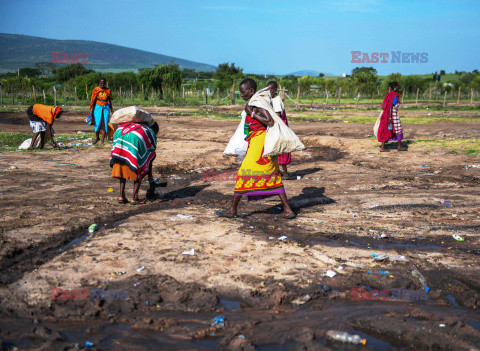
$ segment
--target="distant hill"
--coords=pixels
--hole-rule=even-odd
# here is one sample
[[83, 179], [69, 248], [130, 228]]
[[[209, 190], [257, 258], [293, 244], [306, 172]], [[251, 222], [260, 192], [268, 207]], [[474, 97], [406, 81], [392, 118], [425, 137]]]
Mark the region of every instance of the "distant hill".
[[[52, 62], [52, 51], [54, 61], [61, 61], [64, 53], [68, 54], [68, 59], [74, 62], [65, 62], [64, 64], [80, 62], [87, 68], [102, 71], [136, 70], [142, 68], [150, 68], [157, 64], [166, 64], [174, 62], [182, 68], [193, 69], [197, 71], [212, 71], [217, 68], [212, 65], [201, 63], [164, 55], [116, 45], [92, 41], [78, 40], [59, 40], [15, 34], [8, 34], [0, 33], [0, 69], [13, 71], [23, 67], [33, 67], [35, 62]], [[75, 57], [74, 53], [80, 54], [79, 57]], [[86, 59], [86, 63], [81, 61]]]
[[317, 77], [320, 73], [324, 73], [325, 76], [336, 76], [336, 75], [331, 73], [321, 72], [313, 70], [304, 70], [300, 71], [297, 71], [286, 75], [300, 76], [299, 77], [310, 75], [308, 76]]

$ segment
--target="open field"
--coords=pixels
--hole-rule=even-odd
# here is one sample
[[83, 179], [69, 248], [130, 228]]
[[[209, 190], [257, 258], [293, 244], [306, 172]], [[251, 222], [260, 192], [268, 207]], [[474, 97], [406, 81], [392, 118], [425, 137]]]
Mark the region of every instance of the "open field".
[[[299, 217], [291, 221], [281, 220], [278, 198], [240, 204], [240, 219], [217, 218], [214, 211], [226, 208], [232, 199], [234, 181], [226, 172], [213, 179], [205, 177], [207, 171], [231, 172], [239, 168], [234, 159], [221, 154], [236, 126], [241, 106], [209, 106], [202, 108], [147, 108], [161, 126], [153, 175], [169, 181], [164, 196], [139, 206], [117, 204], [118, 183], [110, 177], [110, 143], [103, 146], [73, 145], [92, 136], [90, 127], [84, 123], [85, 111], [69, 110], [53, 125], [58, 137], [64, 138], [61, 150], [17, 151], [16, 145], [31, 134], [26, 113], [8, 110], [0, 113], [0, 345], [22, 349], [72, 349], [90, 342], [100, 349], [180, 349], [311, 350], [340, 349], [326, 343], [326, 331], [334, 329], [360, 334], [367, 339], [367, 350], [474, 349], [480, 346], [480, 168], [467, 166], [480, 164], [480, 110], [473, 108], [442, 110], [400, 109], [409, 151], [380, 153], [371, 129], [379, 111], [354, 109], [333, 110], [286, 107], [291, 126], [308, 148], [292, 155], [291, 171], [297, 180], [285, 180], [287, 194]], [[126, 290], [128, 300], [51, 300], [53, 288], [68, 290]], [[430, 289], [424, 300], [392, 300], [392, 290], [425, 291], [418, 271]], [[222, 327], [211, 327], [211, 320], [222, 315], [226, 324]], [[101, 229], [87, 236], [87, 226], [96, 222]], [[372, 255], [389, 255], [387, 260], [377, 261]], [[454, 233], [466, 238], [462, 243], [452, 238]], [[377, 292], [388, 291], [388, 296], [381, 301]], [[324, 275], [329, 269], [337, 274], [332, 278]], [[128, 182], [127, 195], [131, 198], [132, 182]], [[148, 186], [143, 184], [140, 192], [143, 197]], [[194, 249], [193, 255], [181, 254]]]

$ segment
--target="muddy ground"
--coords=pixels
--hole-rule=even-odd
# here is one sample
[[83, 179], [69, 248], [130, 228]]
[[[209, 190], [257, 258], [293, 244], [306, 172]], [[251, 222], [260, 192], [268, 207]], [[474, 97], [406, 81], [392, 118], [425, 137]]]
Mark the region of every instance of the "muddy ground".
[[[378, 153], [377, 144], [371, 140], [373, 126], [366, 124], [300, 121], [291, 124], [308, 149], [294, 154], [290, 169], [295, 180], [285, 180], [286, 193], [299, 217], [290, 221], [282, 220], [277, 198], [241, 204], [239, 219], [216, 218], [215, 211], [226, 208], [232, 199], [234, 182], [228, 172], [212, 180], [210, 171], [235, 171], [239, 165], [221, 153], [238, 122], [194, 117], [191, 109], [151, 108], [160, 127], [155, 174], [169, 181], [163, 196], [142, 205], [117, 204], [118, 183], [110, 177], [109, 145], [39, 150], [0, 153], [0, 338], [0, 348], [41, 350], [85, 348], [138, 350], [153, 349], [186, 349], [301, 350], [346, 349], [326, 341], [327, 330], [344, 330], [367, 338], [366, 349], [379, 350], [400, 349], [471, 350], [480, 349], [480, 255], [480, 169], [463, 166], [480, 163], [478, 158], [439, 150], [427, 151], [410, 144], [407, 152]], [[404, 125], [406, 138], [478, 138], [480, 125], [444, 122], [434, 125]], [[80, 112], [68, 111], [55, 125], [56, 135], [90, 131]], [[0, 113], [0, 131], [31, 133], [23, 113]], [[392, 299], [392, 289], [424, 291], [423, 276], [430, 291], [421, 299]], [[92, 300], [93, 291], [122, 291], [122, 294]], [[82, 301], [72, 290], [88, 290], [88, 298]], [[87, 226], [96, 222], [100, 229], [88, 236]], [[213, 318], [223, 317], [224, 325], [211, 326]], [[378, 262], [371, 255], [388, 254], [388, 259]], [[238, 108], [220, 108], [217, 112], [235, 113]], [[466, 238], [462, 243], [451, 238], [454, 233]], [[63, 294], [52, 295], [51, 289], [63, 289]], [[378, 293], [385, 289], [386, 297], [380, 300]], [[332, 278], [324, 275], [330, 270], [337, 274]], [[133, 187], [129, 182], [127, 189], [129, 198]], [[144, 197], [147, 185], [142, 185], [141, 193]]]

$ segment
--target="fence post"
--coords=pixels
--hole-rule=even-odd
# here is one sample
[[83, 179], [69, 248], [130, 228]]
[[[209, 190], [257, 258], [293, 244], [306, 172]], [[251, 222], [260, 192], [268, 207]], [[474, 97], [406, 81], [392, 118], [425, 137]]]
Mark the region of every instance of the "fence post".
[[372, 102], [371, 102], [373, 106], [374, 102], [374, 91], [372, 94]]
[[446, 101], [447, 91], [445, 91], [444, 96], [443, 103], [443, 107], [447, 106], [446, 105]]
[[133, 105], [133, 85], [131, 85], [131, 101]]
[[57, 93], [55, 85], [53, 88], [54, 92], [54, 106], [57, 106]]
[[338, 97], [338, 109], [340, 109], [341, 99], [342, 88], [340, 87], [339, 86]]
[[312, 98], [311, 107], [313, 107], [314, 101], [314, 97], [315, 89], [312, 89]]
[[22, 80], [22, 105], [24, 105], [25, 101], [25, 94], [24, 83]]
[[182, 97], [185, 104], [185, 86], [182, 86]]
[[175, 105], [175, 89], [172, 90], [173, 105], [174, 107]]
[[297, 94], [296, 103], [298, 109], [299, 103], [300, 88], [298, 85], [297, 90]]
[[66, 91], [66, 87], [64, 84], [64, 105], [67, 106], [67, 96]]
[[418, 99], [419, 91], [419, 87], [417, 87], [416, 100], [416, 105], [418, 105]]
[[205, 104], [208, 105], [208, 99], [207, 88], [204, 89], [205, 99]]
[[431, 88], [429, 88], [429, 94], [428, 101], [428, 105], [430, 105], [431, 97]]
[[231, 99], [232, 105], [235, 105], [235, 79], [233, 79], [232, 89], [231, 94]]
[[327, 89], [326, 94], [326, 98], [325, 109], [326, 109], [328, 105], [328, 102], [329, 94]]
[[75, 85], [74, 89], [75, 97], [75, 105], [78, 105], [77, 93], [77, 89]]
[[143, 83], [141, 84], [142, 90], [142, 105], [144, 105], [144, 87]]
[[360, 95], [361, 94], [357, 93], [356, 105], [356, 109], [358, 109], [358, 103], [360, 96]]
[[[14, 105], [14, 97], [13, 86], [11, 83], [11, 95], [12, 105]], [[473, 90], [472, 91], [473, 93]]]
[[0, 84], [0, 104], [4, 105], [3, 104], [3, 96], [2, 87]]
[[[471, 90], [471, 99], [470, 104], [473, 104], [473, 87]], [[12, 96], [12, 102], [13, 100], [13, 94]]]
[[32, 85], [32, 89], [34, 97], [34, 103], [36, 103], [36, 93], [34, 85]]
[[87, 102], [88, 103], [89, 98], [87, 85], [85, 85], [86, 96]]
[[404, 96], [405, 96], [407, 92], [405, 89], [405, 91], [402, 95], [401, 104], [403, 104], [404, 100]]
[[151, 92], [152, 107], [154, 104], [154, 92], [152, 87]]
[[459, 103], [461, 91], [461, 87], [459, 85], [458, 93], [457, 102], [457, 106]]
[[46, 104], [46, 96], [45, 91], [46, 90], [42, 89], [43, 95], [44, 104]]
[[119, 91], [120, 101], [120, 105], [123, 106], [123, 102], [122, 89], [120, 85], [119, 87]]
[[219, 88], [217, 88], [217, 104], [218, 106], [220, 101], [219, 94]]

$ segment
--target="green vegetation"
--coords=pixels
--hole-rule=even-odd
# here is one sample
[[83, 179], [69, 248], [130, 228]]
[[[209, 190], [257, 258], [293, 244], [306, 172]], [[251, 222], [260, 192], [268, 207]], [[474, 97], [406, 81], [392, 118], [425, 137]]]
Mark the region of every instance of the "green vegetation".
[[[10, 133], [0, 132], [0, 151], [13, 151], [18, 150], [18, 147], [27, 139], [32, 138], [32, 134], [18, 133]], [[94, 140], [95, 138], [95, 133], [91, 133], [73, 134], [57, 134], [54, 139], [58, 143], [60, 142], [66, 144], [59, 147], [64, 148], [73, 148], [73, 147], [82, 149], [88, 146], [83, 145], [72, 145], [76, 143], [76, 142], [90, 138]], [[111, 141], [106, 138], [105, 143], [109, 144]], [[46, 145], [50, 144], [50, 140], [46, 140]], [[44, 151], [51, 151], [54, 149], [47, 149]], [[98, 145], [93, 145], [94, 148]], [[71, 145], [66, 145], [70, 143]]]
[[18, 149], [18, 145], [19, 147], [23, 141], [27, 139], [32, 137], [33, 136], [29, 134], [19, 133], [10, 133], [0, 132], [0, 151], [9, 151], [13, 150]]
[[460, 154], [470, 156], [476, 156], [480, 155], [480, 144], [478, 139], [470, 138], [444, 139], [432, 138], [434, 139], [419, 138], [414, 140], [410, 143], [416, 147], [424, 149], [428, 152], [434, 151], [439, 149], [447, 151], [451, 154]]

